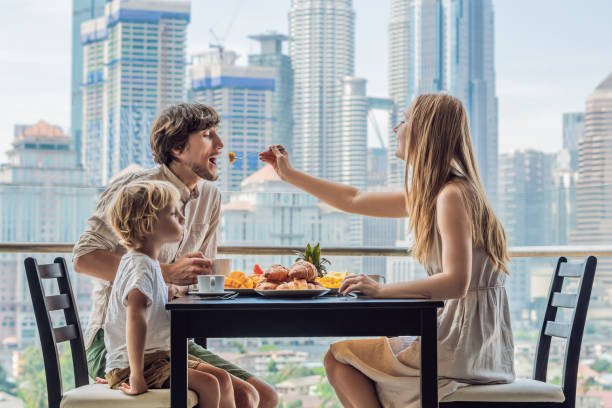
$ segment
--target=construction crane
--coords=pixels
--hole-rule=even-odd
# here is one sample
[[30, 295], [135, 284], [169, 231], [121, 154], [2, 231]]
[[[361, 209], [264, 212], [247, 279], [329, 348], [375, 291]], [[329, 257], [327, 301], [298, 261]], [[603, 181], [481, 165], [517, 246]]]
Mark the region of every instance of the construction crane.
[[210, 34], [214, 41], [209, 43], [209, 48], [215, 48], [219, 50], [219, 55], [221, 60], [223, 60], [224, 51], [225, 49], [224, 45], [227, 38], [230, 32], [234, 22], [240, 9], [243, 4], [244, 0], [239, 0], [232, 14], [227, 27], [224, 34], [221, 38], [216, 35], [214, 28], [210, 28]]
[[214, 44], [213, 42], [209, 43], [209, 47], [211, 48], [215, 48], [219, 50], [219, 55], [221, 60], [223, 60], [224, 46], [225, 36], [223, 39], [219, 39], [217, 35], [215, 33], [213, 28], [210, 28], [210, 33], [213, 39], [214, 39]]

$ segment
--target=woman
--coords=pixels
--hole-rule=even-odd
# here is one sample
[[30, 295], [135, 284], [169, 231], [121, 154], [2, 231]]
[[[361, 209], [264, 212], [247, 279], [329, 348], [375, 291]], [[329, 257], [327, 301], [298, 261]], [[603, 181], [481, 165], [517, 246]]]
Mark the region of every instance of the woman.
[[[443, 94], [420, 95], [394, 130], [399, 135], [396, 156], [406, 161], [405, 191], [394, 193], [363, 192], [351, 187], [324, 181], [293, 170], [283, 146], [274, 146], [259, 155], [262, 160], [271, 164], [282, 179], [312, 194], [327, 203], [344, 211], [376, 217], [408, 217], [410, 229], [414, 234], [413, 256], [426, 267], [428, 277], [408, 282], [380, 285], [363, 274], [346, 278], [339, 291], [344, 294], [356, 290], [377, 298], [431, 298], [445, 300], [445, 306], [438, 314], [438, 363], [440, 399], [466, 384], [506, 383], [514, 380], [512, 332], [504, 283], [508, 272], [505, 234], [488, 201], [476, 165], [466, 112], [459, 99]], [[332, 344], [325, 358], [325, 368], [330, 381], [344, 407], [420, 407], [419, 377], [420, 373], [419, 339], [389, 338], [350, 340]], [[408, 177], [410, 166], [413, 175]]]

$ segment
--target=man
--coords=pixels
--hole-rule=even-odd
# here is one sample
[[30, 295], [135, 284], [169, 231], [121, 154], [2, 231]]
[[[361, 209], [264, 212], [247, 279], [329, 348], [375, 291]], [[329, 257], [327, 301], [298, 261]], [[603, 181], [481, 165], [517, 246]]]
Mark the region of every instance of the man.
[[[113, 181], [100, 198], [95, 213], [89, 218], [86, 229], [75, 246], [73, 256], [75, 271], [96, 278], [92, 298], [92, 309], [85, 337], [90, 377], [105, 377], [105, 353], [103, 328], [111, 287], [122, 255], [126, 252], [108, 223], [105, 216], [107, 208], [118, 190], [130, 182], [138, 180], [160, 180], [172, 183], [181, 192], [182, 210], [185, 217], [184, 235], [180, 243], [164, 245], [159, 257], [164, 278], [168, 284], [185, 285], [196, 283], [197, 275], [211, 273], [211, 259], [216, 256], [216, 232], [219, 221], [221, 198], [218, 190], [210, 181], [217, 180], [217, 159], [224, 145], [216, 132], [220, 119], [216, 111], [205, 105], [193, 103], [171, 106], [159, 115], [152, 127], [150, 140], [155, 162], [160, 165], [155, 168], [124, 175]], [[190, 341], [189, 354], [225, 371], [231, 376], [237, 406], [276, 407], [278, 403], [277, 395], [271, 386], [209, 351]]]

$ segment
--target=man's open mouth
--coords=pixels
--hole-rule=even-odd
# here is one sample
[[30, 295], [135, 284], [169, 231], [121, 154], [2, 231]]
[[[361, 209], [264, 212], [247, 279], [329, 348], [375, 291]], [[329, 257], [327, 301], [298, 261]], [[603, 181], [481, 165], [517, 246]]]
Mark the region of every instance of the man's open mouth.
[[210, 162], [214, 165], [216, 166], [216, 157], [211, 157], [210, 159], [209, 157], [209, 162]]

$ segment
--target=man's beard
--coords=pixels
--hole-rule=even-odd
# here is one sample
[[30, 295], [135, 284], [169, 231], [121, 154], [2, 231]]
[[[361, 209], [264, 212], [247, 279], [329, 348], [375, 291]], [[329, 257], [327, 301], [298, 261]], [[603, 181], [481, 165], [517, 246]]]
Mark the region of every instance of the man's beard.
[[214, 181], [218, 179], [218, 174], [214, 174], [209, 171], [208, 168], [192, 162], [193, 163], [188, 163], [188, 164], [192, 171], [196, 174], [201, 178], [210, 181]]

